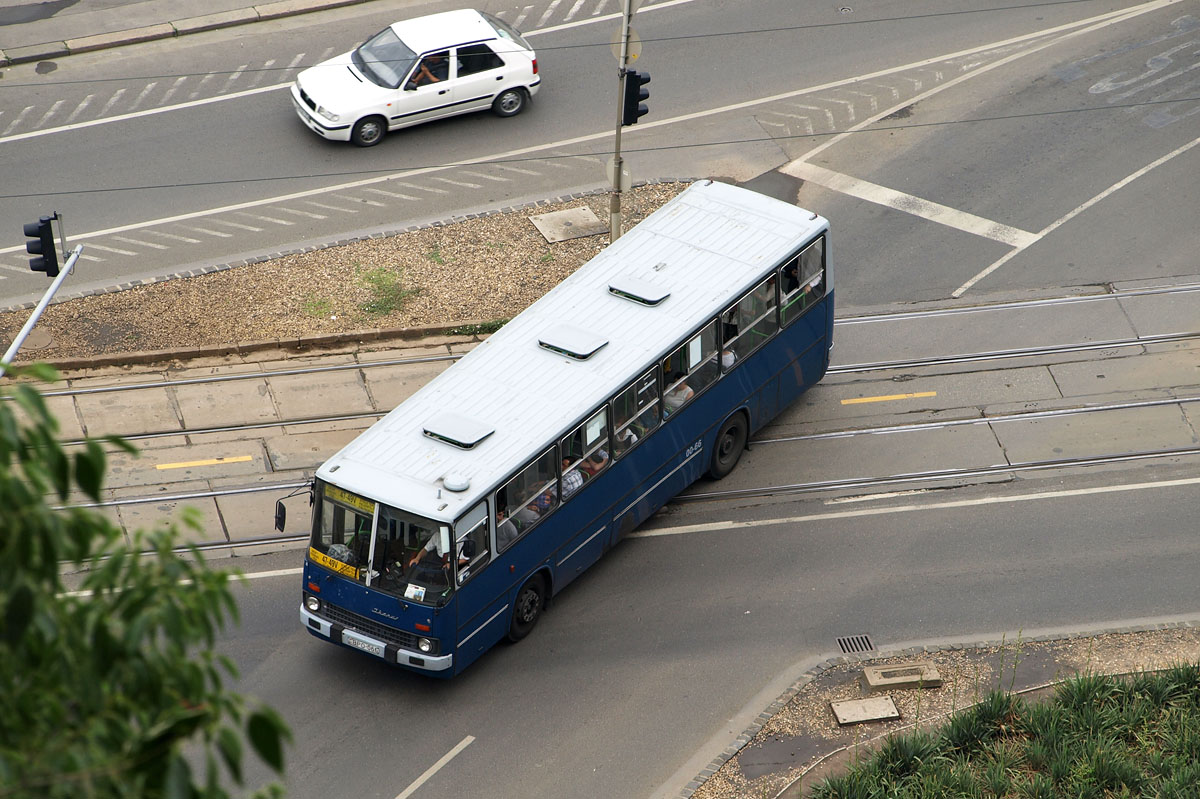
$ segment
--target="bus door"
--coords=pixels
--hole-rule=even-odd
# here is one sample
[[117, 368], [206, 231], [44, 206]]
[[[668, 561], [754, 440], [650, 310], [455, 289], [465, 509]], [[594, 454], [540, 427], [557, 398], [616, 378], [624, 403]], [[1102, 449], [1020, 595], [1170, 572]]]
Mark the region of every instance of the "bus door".
[[457, 646], [454, 667], [457, 674], [505, 635], [508, 618], [507, 596], [512, 578], [500, 563], [486, 568], [495, 558], [487, 502], [482, 500], [455, 524], [455, 547], [457, 555], [456, 581], [457, 585]]

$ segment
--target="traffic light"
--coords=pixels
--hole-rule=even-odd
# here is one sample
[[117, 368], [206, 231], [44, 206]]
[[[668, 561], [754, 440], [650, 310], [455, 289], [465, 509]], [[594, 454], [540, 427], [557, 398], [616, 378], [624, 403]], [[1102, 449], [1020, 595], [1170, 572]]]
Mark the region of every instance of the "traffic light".
[[649, 112], [643, 101], [648, 99], [650, 91], [642, 86], [650, 82], [651, 78], [647, 72], [640, 72], [636, 70], [627, 70], [624, 77], [622, 121], [622, 125], [627, 126], [636, 124], [639, 117]]
[[34, 239], [26, 243], [26, 251], [35, 256], [29, 260], [31, 270], [45, 272], [48, 277], [56, 277], [59, 273], [59, 268], [52, 227], [52, 216], [42, 216], [36, 223], [28, 223], [23, 226], [24, 236]]

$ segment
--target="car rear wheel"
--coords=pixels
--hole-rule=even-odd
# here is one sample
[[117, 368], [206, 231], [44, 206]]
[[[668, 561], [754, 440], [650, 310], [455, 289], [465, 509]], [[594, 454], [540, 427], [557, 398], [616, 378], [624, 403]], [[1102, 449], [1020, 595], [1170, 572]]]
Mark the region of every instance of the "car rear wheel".
[[492, 105], [492, 109], [495, 114], [502, 117], [508, 117], [515, 116], [523, 110], [527, 102], [527, 96], [524, 90], [519, 88], [512, 88], [504, 91], [495, 98]]
[[362, 147], [368, 147], [379, 143], [387, 131], [387, 122], [383, 117], [373, 116], [361, 119], [352, 127], [351, 140], [355, 145]]

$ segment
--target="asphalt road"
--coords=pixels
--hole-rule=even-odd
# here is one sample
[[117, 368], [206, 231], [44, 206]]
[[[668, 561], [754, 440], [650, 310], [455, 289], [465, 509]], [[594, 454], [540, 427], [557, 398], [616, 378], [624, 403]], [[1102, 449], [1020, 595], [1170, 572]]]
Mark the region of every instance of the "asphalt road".
[[[1194, 487], [1163, 482], [1195, 474], [1191, 463], [959, 488], [949, 504], [932, 494], [847, 504], [843, 515], [804, 519], [825, 506], [817, 500], [696, 508], [655, 520], [565, 591], [526, 643], [494, 650], [450, 684], [402, 674], [311, 639], [298, 625], [296, 576], [263, 577], [242, 588], [244, 626], [224, 644], [243, 668], [243, 687], [281, 706], [298, 736], [289, 767], [289, 796], [358, 796], [647, 796], [674, 793], [806, 664], [831, 654], [836, 636], [869, 632], [880, 646], [1195, 613]], [[841, 308], [1123, 280], [1150, 280], [1197, 271], [1195, 110], [1193, 5], [1161, 2], [1126, 20], [1091, 2], [982, 12], [983, 4], [877, 3], [797, 17], [793, 2], [761, 0], [748, 15], [740, 5], [695, 0], [649, 13], [638, 23], [652, 80], [651, 115], [626, 137], [636, 176], [713, 175], [749, 180], [834, 219], [833, 266]], [[68, 232], [79, 235], [132, 225], [131, 230], [79, 238], [96, 246], [78, 285], [101, 284], [318, 238], [442, 217], [464, 209], [599, 184], [610, 114], [603, 76], [612, 66], [606, 23], [559, 28], [534, 36], [547, 83], [528, 116], [461, 119], [390, 137], [379, 149], [359, 150], [317, 142], [290, 114], [282, 89], [53, 134], [92, 92], [89, 109], [133, 101], [153, 82], [142, 110], [285, 82], [290, 70], [347, 46], [384, 24], [376, 9], [352, 10], [66, 60], [52, 73], [6, 70], [0, 140], [4, 162], [0, 223], [13, 232], [49, 202], [68, 215]], [[3, 295], [12, 303], [35, 289], [17, 247], [0, 248]], [[736, 477], [759, 486], [774, 481], [766, 450], [753, 452]], [[699, 520], [778, 519], [750, 530], [671, 531]], [[659, 37], [826, 24], [718, 40]], [[368, 186], [328, 188], [416, 167], [432, 169]], [[449, 161], [505, 154], [510, 161], [446, 170]], [[263, 568], [295, 566], [294, 555], [265, 556]], [[25, 106], [34, 126], [6, 129]], [[897, 350], [939, 333], [920, 327]], [[914, 448], [912, 468], [936, 467]], [[195, 219], [148, 225], [157, 218], [189, 214]], [[118, 77], [103, 95], [93, 82]], [[417, 200], [367, 193], [378, 188]], [[279, 200], [307, 188], [321, 193]]]

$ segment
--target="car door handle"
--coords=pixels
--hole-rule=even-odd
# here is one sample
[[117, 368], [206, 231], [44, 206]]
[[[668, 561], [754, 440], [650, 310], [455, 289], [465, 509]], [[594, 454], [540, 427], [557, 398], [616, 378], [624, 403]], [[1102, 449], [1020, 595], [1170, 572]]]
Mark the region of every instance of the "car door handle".
[[498, 81], [502, 81], [504, 78], [504, 76], [500, 75], [501, 76], [497, 76], [496, 79]]
[[437, 93], [440, 95], [443, 95], [449, 92], [447, 91], [449, 90], [441, 90]]

